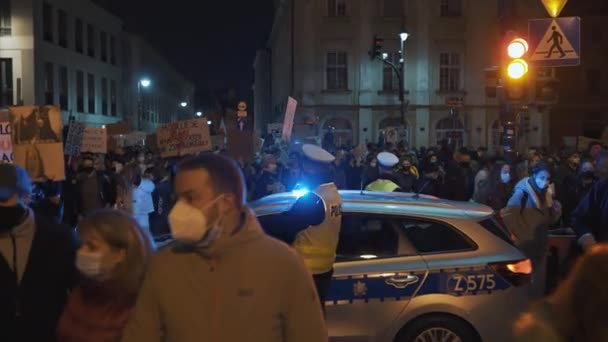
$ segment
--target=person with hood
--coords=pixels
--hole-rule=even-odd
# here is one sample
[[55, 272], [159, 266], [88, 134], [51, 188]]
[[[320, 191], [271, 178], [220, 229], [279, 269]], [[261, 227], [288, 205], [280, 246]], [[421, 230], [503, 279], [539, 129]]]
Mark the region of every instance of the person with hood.
[[418, 182], [416, 192], [420, 194], [424, 194], [437, 197], [442, 197], [443, 193], [442, 184], [440, 180], [441, 174], [441, 170], [437, 162], [429, 162], [425, 168], [425, 172], [423, 176]]
[[474, 198], [475, 202], [487, 205], [496, 211], [499, 211], [507, 206], [507, 204], [512, 194], [515, 183], [515, 178], [512, 173], [512, 169], [510, 165], [501, 161], [495, 163], [490, 169], [489, 177], [485, 186], [479, 188], [479, 191]]
[[220, 155], [206, 154], [186, 159], [179, 165], [175, 181], [176, 204], [169, 215], [170, 227], [175, 241], [158, 252], [147, 269], [135, 308], [123, 335], [122, 342], [197, 341], [220, 341], [229, 342], [252, 341], [277, 342], [297, 342], [328, 341], [327, 331], [313, 282], [301, 258], [294, 249], [264, 233], [254, 213], [247, 207], [243, 175], [234, 161]]
[[132, 194], [133, 198], [133, 216], [142, 229], [146, 230], [151, 237], [149, 218], [149, 215], [154, 212], [154, 203], [152, 198], [152, 194], [155, 189], [155, 185], [153, 181], [153, 171], [155, 170], [149, 168], [144, 173], [139, 182], [135, 182]]
[[533, 268], [531, 289], [530, 293], [532, 298], [538, 298], [544, 295], [545, 283], [546, 256], [548, 243], [548, 227], [558, 221], [561, 216], [561, 204], [555, 200], [548, 190], [551, 175], [547, 164], [541, 161], [532, 168], [531, 176], [520, 180], [516, 185], [512, 196], [503, 210], [503, 221], [515, 238], [516, 244], [531, 261]]
[[398, 183], [403, 192], [414, 192], [416, 188], [416, 184], [418, 179], [418, 172], [417, 168], [413, 164], [412, 160], [409, 156], [405, 156], [401, 161], [396, 176]]
[[606, 279], [608, 275], [608, 245], [604, 243], [590, 248], [589, 252], [580, 258], [567, 278], [553, 294], [534, 305], [515, 322], [513, 332], [515, 342], [558, 342], [581, 341], [608, 341], [608, 327], [605, 322], [605, 314], [608, 303], [608, 293], [606, 289]]
[[142, 283], [147, 263], [153, 252], [149, 237], [126, 212], [109, 209], [104, 209], [92, 213], [83, 219], [78, 228], [81, 244], [76, 257], [76, 267], [82, 277], [77, 287], [70, 293], [68, 301], [58, 324], [57, 335], [59, 342], [94, 342], [119, 341], [129, 318]]
[[28, 204], [32, 188], [31, 180], [23, 168], [10, 164], [0, 164], [0, 322], [0, 341], [38, 341], [51, 342], [56, 341], [55, 336], [56, 326], [75, 278], [75, 255], [77, 247], [77, 240], [72, 229], [55, 224], [34, 212]]

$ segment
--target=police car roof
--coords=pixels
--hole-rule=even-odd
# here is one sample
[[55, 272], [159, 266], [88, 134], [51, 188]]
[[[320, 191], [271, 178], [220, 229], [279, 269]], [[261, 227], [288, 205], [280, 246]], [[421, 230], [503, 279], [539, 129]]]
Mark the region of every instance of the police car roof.
[[[484, 219], [493, 215], [493, 210], [489, 207], [478, 203], [445, 200], [422, 194], [417, 197], [414, 193], [384, 192], [373, 192], [353, 190], [339, 190], [342, 200], [342, 208], [343, 212], [360, 213], [371, 213], [399, 215], [412, 215], [434, 217], [446, 217], [479, 220]], [[289, 210], [300, 195], [296, 192], [286, 192], [268, 196], [250, 203], [250, 207], [259, 215], [275, 214]]]

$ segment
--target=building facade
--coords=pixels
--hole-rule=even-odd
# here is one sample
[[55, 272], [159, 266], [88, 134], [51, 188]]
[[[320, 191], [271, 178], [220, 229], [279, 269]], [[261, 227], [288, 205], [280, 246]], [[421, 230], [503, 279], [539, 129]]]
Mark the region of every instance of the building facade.
[[581, 16], [581, 65], [576, 67], [560, 68], [556, 70], [556, 76], [559, 81], [558, 86], [559, 101], [551, 111], [551, 144], [556, 145], [565, 144], [564, 137], [584, 136], [589, 138], [600, 139], [603, 133], [608, 127], [608, 72], [605, 64], [608, 59], [608, 31], [603, 27], [608, 20], [608, 3], [604, 0], [593, 0], [589, 1], [569, 2], [561, 16]]
[[[53, 104], [61, 107], [64, 123], [72, 116], [94, 128], [125, 119], [132, 121], [135, 128], [151, 131], [160, 123], [175, 120], [180, 113], [179, 103], [192, 97], [193, 86], [177, 73], [174, 68], [146, 43], [137, 36], [124, 32], [122, 20], [90, 0], [0, 0], [0, 108], [15, 105], [34, 105]], [[153, 86], [138, 93], [138, 79], [144, 74], [149, 76]], [[173, 101], [173, 106], [166, 105], [167, 101]], [[142, 113], [140, 122], [137, 113]], [[189, 89], [182, 93], [181, 88]]]
[[[409, 103], [405, 116], [406, 128], [400, 134], [410, 145], [419, 147], [433, 145], [444, 139], [449, 139], [457, 146], [487, 146], [494, 149], [498, 147], [501, 131], [497, 100], [486, 96], [484, 70], [499, 64], [501, 37], [500, 16], [506, 1], [444, 0], [312, 0], [308, 1], [278, 0], [276, 4], [275, 20], [265, 51], [258, 53], [255, 63], [255, 94], [257, 129], [262, 131], [267, 123], [282, 122], [287, 96], [295, 97], [299, 101], [295, 124], [311, 117], [318, 118], [318, 136], [331, 129], [337, 144], [354, 144], [378, 141], [381, 133], [401, 125], [398, 79], [389, 66], [369, 57], [375, 35], [383, 39], [382, 47], [389, 61], [399, 62], [400, 32], [407, 32], [409, 36], [405, 43], [405, 99]], [[548, 143], [548, 113], [530, 105], [527, 114], [537, 129], [528, 131], [522, 139], [527, 144], [541, 145]], [[512, 4], [519, 15], [515, 24], [518, 31], [527, 34], [527, 18], [547, 17], [541, 3], [522, 0], [513, 0]], [[448, 103], [458, 99], [463, 105], [452, 110]]]

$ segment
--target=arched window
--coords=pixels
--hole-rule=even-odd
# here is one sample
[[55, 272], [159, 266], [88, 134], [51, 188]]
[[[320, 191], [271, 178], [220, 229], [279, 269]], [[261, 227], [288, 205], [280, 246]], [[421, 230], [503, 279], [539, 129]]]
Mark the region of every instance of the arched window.
[[349, 119], [339, 117], [334, 117], [329, 119], [324, 123], [323, 130], [324, 133], [323, 144], [325, 146], [331, 142], [326, 140], [333, 135], [333, 143], [335, 147], [347, 146], [350, 147], [353, 143], [353, 138], [352, 125]]
[[465, 142], [465, 133], [464, 126], [461, 121], [457, 118], [451, 118], [447, 117], [438, 121], [436, 125], [436, 142], [438, 143], [444, 140], [448, 140], [448, 143], [452, 144], [455, 148], [459, 148], [464, 146]]
[[402, 141], [409, 142], [408, 129], [407, 121], [404, 125], [400, 117], [387, 117], [380, 121], [379, 126], [379, 130], [378, 134], [384, 133], [386, 142], [390, 142], [395, 144]]

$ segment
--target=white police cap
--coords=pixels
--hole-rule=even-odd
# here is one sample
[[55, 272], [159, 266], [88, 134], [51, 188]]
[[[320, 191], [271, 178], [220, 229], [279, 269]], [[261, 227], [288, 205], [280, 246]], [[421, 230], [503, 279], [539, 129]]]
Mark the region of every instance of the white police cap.
[[377, 155], [377, 157], [378, 163], [382, 165], [384, 167], [390, 168], [395, 166], [399, 161], [398, 157], [394, 154], [389, 152], [382, 152]]
[[323, 163], [329, 163], [334, 162], [335, 158], [332, 154], [320, 147], [315, 145], [309, 144], [302, 144], [302, 150], [305, 157], [313, 161]]

